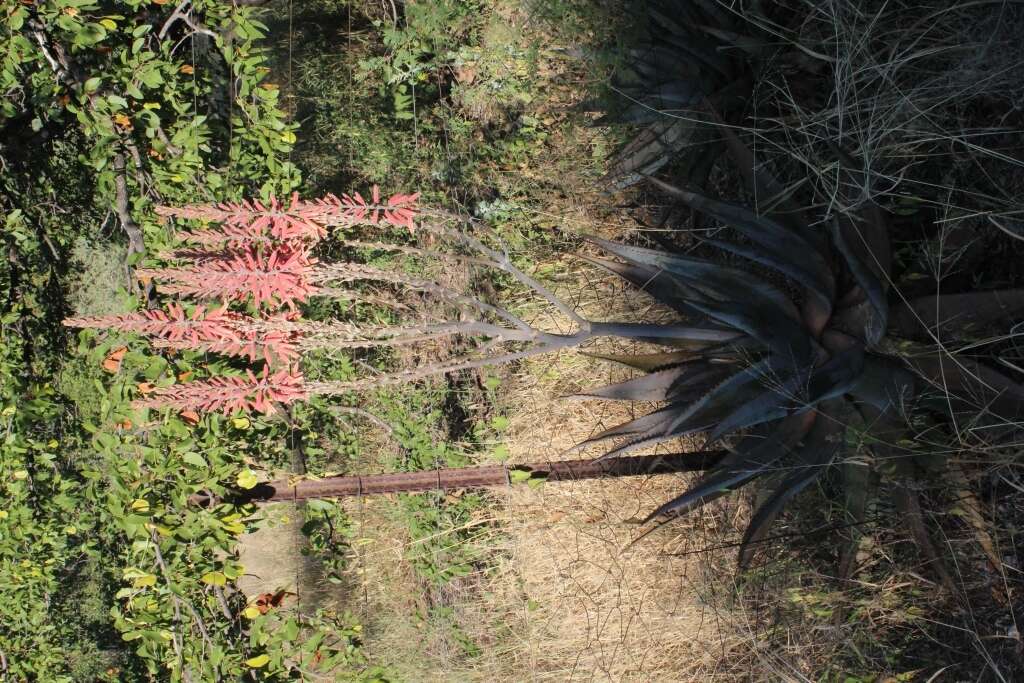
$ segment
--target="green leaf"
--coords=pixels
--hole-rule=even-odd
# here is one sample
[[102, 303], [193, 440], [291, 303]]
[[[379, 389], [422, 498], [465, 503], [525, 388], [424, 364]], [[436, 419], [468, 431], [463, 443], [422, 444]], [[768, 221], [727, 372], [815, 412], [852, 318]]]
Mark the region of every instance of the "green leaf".
[[309, 499], [306, 503], [308, 509], [315, 512], [330, 512], [336, 509], [335, 504], [330, 501], [321, 499]]
[[99, 87], [102, 79], [99, 77], [91, 77], [84, 82], [83, 89], [86, 93], [91, 93], [96, 91]]
[[531, 479], [532, 475], [531, 471], [520, 469], [513, 469], [508, 471], [510, 483], [522, 483], [527, 482]]
[[73, 40], [75, 44], [82, 46], [91, 46], [103, 40], [107, 34], [106, 29], [100, 23], [88, 23], [83, 25], [75, 32]]
[[185, 463], [201, 468], [208, 468], [208, 463], [199, 453], [189, 451], [183, 454], [182, 458]]

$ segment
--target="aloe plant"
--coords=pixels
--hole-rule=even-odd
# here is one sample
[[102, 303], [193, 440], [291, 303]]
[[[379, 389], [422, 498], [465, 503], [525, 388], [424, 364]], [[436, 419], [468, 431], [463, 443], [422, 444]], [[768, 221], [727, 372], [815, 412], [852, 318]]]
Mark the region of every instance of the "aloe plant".
[[[991, 366], [950, 351], [948, 345], [962, 335], [1024, 312], [1024, 289], [950, 294], [936, 293], [906, 301], [892, 285], [892, 251], [885, 213], [867, 201], [855, 213], [830, 217], [827, 228], [813, 228], [794, 210], [772, 217], [649, 177], [659, 189], [736, 232], [736, 241], [709, 240], [705, 242], [754, 267], [742, 268], [677, 253], [589, 239], [616, 259], [584, 258], [620, 276], [683, 316], [677, 339], [659, 342], [672, 348], [660, 354], [612, 358], [648, 372], [643, 376], [586, 393], [593, 398], [663, 402], [660, 409], [599, 433], [579, 446], [612, 442], [604, 459], [689, 434], [706, 433], [706, 447], [726, 439], [730, 453], [691, 488], [653, 511], [645, 521], [670, 519], [697, 509], [754, 481], [765, 489], [740, 545], [739, 566], [745, 568], [784, 506], [831, 467], [842, 465], [849, 513], [855, 523], [862, 518], [869, 470], [849, 453], [853, 428], [867, 436], [861, 441], [876, 465], [894, 477], [895, 503], [916, 541], [944, 579], [948, 581], [924, 527], [912, 476], [928, 459], [915, 448], [911, 416], [924, 413], [961, 428], [968, 424], [990, 428], [989, 438], [1013, 429], [1024, 416], [1024, 385]], [[762, 196], [777, 196], [774, 180], [754, 173], [750, 152], [725, 129], [725, 140], [754, 192]], [[853, 185], [866, 183], [851, 159], [835, 150]], [[842, 557], [843, 572], [850, 572], [850, 549]]]
[[[706, 117], [697, 113], [706, 98], [720, 104], [734, 100], [736, 95], [749, 90], [750, 82], [743, 63], [735, 57], [736, 50], [722, 50], [731, 45], [730, 37], [735, 35], [730, 13], [714, 2], [653, 0], [645, 5], [646, 36], [626, 53], [627, 62], [612, 77], [610, 85], [618, 104], [596, 121], [598, 125], [613, 123], [636, 125], [639, 129], [611, 160], [604, 182], [611, 189], [620, 190], [642, 181], [644, 177], [661, 169], [687, 148], [694, 150], [687, 157], [695, 174], [701, 169], [707, 170], [717, 153], [711, 129], [700, 122]], [[593, 111], [605, 109], [605, 101], [596, 99], [583, 102], [580, 109]]]

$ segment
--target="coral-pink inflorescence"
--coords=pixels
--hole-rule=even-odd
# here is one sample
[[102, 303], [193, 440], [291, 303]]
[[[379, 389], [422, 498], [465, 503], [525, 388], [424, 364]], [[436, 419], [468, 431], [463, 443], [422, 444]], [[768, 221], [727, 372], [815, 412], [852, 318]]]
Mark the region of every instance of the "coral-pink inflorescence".
[[296, 192], [287, 206], [273, 197], [265, 204], [257, 200], [177, 207], [157, 207], [159, 215], [221, 223], [217, 230], [201, 230], [183, 234], [184, 239], [197, 243], [212, 244], [227, 243], [237, 245], [249, 242], [267, 242], [273, 240], [284, 242], [301, 241], [317, 241], [325, 236], [327, 225], [353, 225], [361, 223], [377, 224], [382, 221], [414, 231], [420, 193], [408, 194], [397, 193], [382, 202], [379, 186], [373, 185], [371, 201], [367, 202], [360, 193], [344, 194], [339, 198], [331, 193], [318, 200], [300, 200]]
[[262, 373], [258, 375], [249, 370], [245, 376], [223, 376], [201, 381], [194, 381], [157, 390], [144, 399], [134, 402], [137, 408], [172, 408], [178, 410], [218, 411], [228, 414], [239, 410], [247, 412], [253, 411], [266, 414], [276, 413], [275, 403], [286, 404], [308, 397], [301, 371], [296, 367], [273, 371], [265, 365]]
[[269, 363], [292, 362], [298, 359], [298, 334], [288, 323], [296, 319], [297, 314], [292, 312], [267, 315], [257, 318], [230, 311], [225, 304], [218, 308], [198, 305], [190, 316], [180, 305], [172, 302], [165, 310], [148, 310], [125, 315], [84, 318], [71, 318], [63, 321], [66, 326], [97, 329], [109, 329], [134, 332], [150, 337], [154, 345], [165, 348], [188, 349], [218, 353], [229, 356], [246, 357], [252, 362], [262, 359]]
[[140, 269], [135, 272], [138, 277], [156, 279], [160, 290], [170, 293], [194, 296], [198, 298], [243, 301], [251, 296], [256, 304], [274, 308], [284, 304], [294, 311], [296, 305], [316, 293], [319, 289], [309, 280], [316, 262], [301, 245], [279, 244], [268, 250], [262, 250], [253, 245], [243, 248], [231, 249], [195, 262], [188, 268]]

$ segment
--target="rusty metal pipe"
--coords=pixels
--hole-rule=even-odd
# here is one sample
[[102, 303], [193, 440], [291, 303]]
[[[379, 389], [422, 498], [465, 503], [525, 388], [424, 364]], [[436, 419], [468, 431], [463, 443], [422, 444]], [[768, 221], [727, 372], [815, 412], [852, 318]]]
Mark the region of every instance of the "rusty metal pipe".
[[[726, 451], [700, 451], [696, 452], [624, 457], [602, 460], [576, 460], [455, 468], [373, 475], [336, 476], [319, 479], [280, 480], [262, 483], [251, 489], [232, 492], [227, 498], [232, 503], [296, 501], [309, 499], [419, 492], [510, 485], [513, 480], [513, 472], [526, 472], [529, 479], [551, 481], [568, 481], [612, 477], [648, 475], [706, 470], [719, 462]], [[218, 501], [208, 494], [195, 494], [190, 499], [191, 503], [203, 505]]]

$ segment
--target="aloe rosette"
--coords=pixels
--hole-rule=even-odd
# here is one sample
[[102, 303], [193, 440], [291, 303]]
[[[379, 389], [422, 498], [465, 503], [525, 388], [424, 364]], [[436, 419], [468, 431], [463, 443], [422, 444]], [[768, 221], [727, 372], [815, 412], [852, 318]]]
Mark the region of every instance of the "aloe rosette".
[[[688, 490], [651, 512], [646, 521], [683, 515], [757, 480], [767, 489], [742, 539], [739, 564], [748, 567], [755, 549], [786, 504], [831, 467], [842, 464], [850, 515], [862, 519], [868, 470], [862, 461], [849, 459], [847, 431], [853, 426], [867, 433], [874, 462], [895, 478], [895, 503], [918, 543], [934, 561], [911, 476], [928, 458], [915, 449], [909, 417], [918, 409], [949, 424], [965, 416], [1000, 431], [1013, 430], [1024, 415], [1024, 386], [985, 363], [948, 352], [943, 345], [920, 343], [948, 340], [1024, 312], [1024, 289], [932, 295], [906, 301], [890, 286], [892, 265], [889, 230], [882, 210], [868, 202], [854, 215], [834, 218], [829, 230], [815, 229], [795, 217], [797, 210], [775, 218], [650, 178], [663, 191], [735, 231], [736, 241], [706, 240], [709, 244], [758, 267], [741, 268], [674, 253], [595, 239], [590, 240], [616, 259], [584, 257], [630, 282], [687, 319], [649, 338], [671, 348], [664, 353], [613, 358], [648, 372], [638, 378], [587, 392], [584, 397], [664, 402], [660, 409], [597, 434], [579, 446], [613, 442], [606, 458], [682, 436], [706, 432], [706, 445], [730, 438], [730, 454]], [[771, 179], [747, 173], [760, 196], [774, 196]], [[730, 137], [733, 154], [748, 170], [754, 168], [747, 150]], [[794, 286], [782, 288], [773, 283], [784, 280]], [[853, 162], [840, 155], [848, 169]]]

